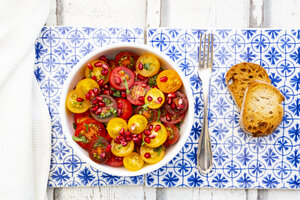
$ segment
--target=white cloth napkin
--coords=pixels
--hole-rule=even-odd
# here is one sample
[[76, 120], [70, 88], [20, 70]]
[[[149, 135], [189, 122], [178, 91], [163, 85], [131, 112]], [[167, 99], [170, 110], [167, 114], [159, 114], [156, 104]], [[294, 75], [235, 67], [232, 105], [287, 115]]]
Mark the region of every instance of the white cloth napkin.
[[0, 3], [0, 105], [0, 135], [2, 139], [0, 146], [0, 199], [11, 199], [15, 200], [20, 199], [25, 200], [44, 199], [46, 196], [47, 183], [50, 165], [51, 143], [51, 125], [49, 113], [44, 99], [33, 75], [34, 60], [35, 56], [34, 51], [34, 42], [38, 35], [48, 16], [50, 4], [48, 0], [1, 0]]

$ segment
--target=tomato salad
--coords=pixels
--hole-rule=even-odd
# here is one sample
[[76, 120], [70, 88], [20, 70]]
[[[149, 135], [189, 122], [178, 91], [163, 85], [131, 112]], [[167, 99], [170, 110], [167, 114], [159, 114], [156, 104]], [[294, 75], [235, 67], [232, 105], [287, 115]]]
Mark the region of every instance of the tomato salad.
[[161, 67], [159, 60], [154, 56], [150, 54], [144, 54], [139, 56], [129, 51], [125, 51], [119, 53], [114, 60], [110, 60], [103, 56], [96, 60], [86, 64], [85, 69], [84, 78], [78, 82], [74, 90], [70, 91], [66, 99], [66, 106], [70, 111], [74, 113], [74, 130], [73, 140], [77, 142], [83, 149], [87, 150], [91, 159], [97, 163], [103, 163], [113, 167], [120, 167], [124, 166], [127, 170], [136, 171], [142, 168], [145, 163], [152, 164], [156, 163], [163, 159], [166, 149], [169, 146], [177, 142], [180, 136], [179, 131], [179, 126], [185, 115], [188, 108], [188, 101], [186, 96], [183, 92], [179, 91], [183, 84], [181, 79], [177, 72], [169, 69], [165, 70]]

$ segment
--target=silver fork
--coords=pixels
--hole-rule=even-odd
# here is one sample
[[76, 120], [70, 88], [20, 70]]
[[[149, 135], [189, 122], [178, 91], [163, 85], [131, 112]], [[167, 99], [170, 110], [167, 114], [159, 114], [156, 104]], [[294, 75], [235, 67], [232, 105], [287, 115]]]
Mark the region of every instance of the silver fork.
[[[202, 131], [199, 139], [199, 143], [197, 155], [197, 167], [202, 174], [206, 174], [210, 172], [213, 166], [212, 161], [212, 150], [211, 141], [208, 129], [208, 107], [209, 87], [212, 70], [213, 64], [213, 34], [203, 35], [202, 32], [200, 36], [199, 59], [199, 68], [198, 73], [201, 80], [202, 81], [203, 93], [204, 110]], [[201, 56], [201, 51], [203, 45], [203, 53]]]

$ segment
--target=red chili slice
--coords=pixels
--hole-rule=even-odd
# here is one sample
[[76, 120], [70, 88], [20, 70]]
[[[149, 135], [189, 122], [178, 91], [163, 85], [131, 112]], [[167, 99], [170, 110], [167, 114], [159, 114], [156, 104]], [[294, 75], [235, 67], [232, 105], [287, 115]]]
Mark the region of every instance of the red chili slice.
[[96, 120], [100, 122], [107, 122], [112, 118], [117, 116], [117, 104], [115, 100], [110, 96], [106, 95], [99, 95], [97, 96], [91, 100], [91, 105], [90, 110], [92, 117]]
[[116, 66], [122, 66], [127, 67], [131, 69], [133, 69], [135, 66], [136, 61], [138, 58], [138, 56], [137, 55], [133, 53], [128, 51], [123, 51], [125, 52], [121, 52], [116, 56], [115, 61]]
[[138, 82], [134, 82], [134, 83], [130, 89], [128, 94], [127, 92], [127, 98], [132, 104], [137, 105], [143, 105], [145, 103], [144, 98], [147, 92], [151, 89], [145, 82], [141, 81], [136, 81]]
[[168, 133], [168, 137], [165, 143], [163, 144], [167, 146], [168, 146], [173, 144], [177, 142], [180, 136], [179, 134], [179, 130], [175, 125], [171, 124], [164, 124], [166, 128]]
[[121, 66], [118, 66], [111, 71], [109, 79], [109, 84], [110, 82], [111, 86], [118, 90], [126, 90], [126, 87], [128, 87], [128, 89], [133, 85], [134, 81], [134, 73], [129, 68]]
[[188, 107], [188, 102], [187, 98], [185, 94], [179, 91], [174, 92], [176, 93], [170, 93], [166, 94], [166, 97], [165, 106], [169, 113], [170, 113], [173, 115], [179, 115], [185, 112], [187, 112], [186, 111]]
[[155, 109], [143, 108], [143, 106], [138, 106], [135, 110], [135, 114], [140, 114], [146, 117], [148, 121], [148, 123], [153, 123], [151, 122], [157, 121], [158, 115], [158, 111]]
[[185, 113], [180, 114], [176, 114], [174, 115], [170, 113], [165, 109], [167, 108], [163, 108], [161, 111], [161, 114], [160, 119], [163, 123], [172, 124], [176, 124], [182, 121], [185, 116]]

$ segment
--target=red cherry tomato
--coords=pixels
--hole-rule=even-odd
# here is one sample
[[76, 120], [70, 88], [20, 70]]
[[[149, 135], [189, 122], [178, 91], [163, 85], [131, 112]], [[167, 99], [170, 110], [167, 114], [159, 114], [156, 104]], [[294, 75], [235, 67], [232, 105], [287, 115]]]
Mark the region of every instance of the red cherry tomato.
[[174, 115], [170, 113], [165, 109], [167, 108], [163, 108], [162, 110], [161, 108], [161, 114], [160, 118], [161, 122], [168, 124], [176, 124], [182, 121], [182, 120], [185, 116], [185, 113], [180, 114], [176, 114]]
[[111, 155], [111, 150], [110, 152], [111, 147], [110, 143], [104, 138], [97, 138], [99, 139], [95, 140], [92, 142], [88, 151], [89, 151], [89, 156], [94, 162], [98, 163], [102, 163], [108, 160], [108, 159]]
[[133, 85], [135, 77], [134, 78], [134, 74], [129, 68], [121, 66], [118, 66], [112, 70], [109, 78], [109, 82], [111, 85], [113, 87], [118, 90], [124, 90], [128, 89]]
[[133, 110], [133, 108], [131, 104], [128, 100], [120, 98], [118, 98], [116, 99], [117, 105], [117, 111], [118, 117], [122, 118], [126, 120], [130, 118], [132, 114]]
[[164, 144], [164, 145], [168, 146], [173, 144], [177, 142], [180, 136], [179, 134], [179, 130], [175, 125], [171, 124], [164, 124], [167, 130], [168, 136], [168, 137], [166, 141]]
[[174, 92], [176, 93], [170, 93], [166, 94], [166, 101], [165, 106], [168, 112], [174, 115], [176, 114], [177, 115], [184, 113], [187, 110], [188, 106], [188, 102], [187, 98], [185, 94], [179, 91]]
[[137, 55], [133, 53], [128, 51], [123, 51], [125, 52], [121, 52], [116, 56], [115, 61], [116, 66], [122, 66], [127, 67], [131, 69], [133, 69], [135, 66], [136, 61], [138, 58], [138, 56]]
[[95, 140], [99, 139], [99, 137], [107, 136], [106, 130], [103, 124], [93, 119], [88, 119], [79, 124], [75, 131], [75, 136], [73, 136], [73, 140], [77, 142], [81, 147], [85, 149], [89, 149], [91, 142], [93, 142]]
[[159, 109], [154, 109], [144, 108], [143, 106], [139, 106], [136, 108], [134, 113], [136, 114], [140, 114], [146, 117], [148, 121], [148, 123], [151, 123], [157, 120], [158, 116], [158, 112], [157, 110]]
[[87, 111], [83, 113], [75, 113], [74, 116], [75, 125], [78, 126], [80, 123], [89, 118], [91, 118], [90, 113], [91, 112]]
[[115, 99], [110, 96], [106, 95], [99, 95], [97, 96], [91, 100], [91, 105], [90, 110], [92, 117], [96, 120], [100, 122], [107, 122], [114, 117], [118, 116], [117, 115], [117, 104], [115, 100]]
[[145, 101], [144, 99], [147, 92], [151, 89], [145, 82], [141, 81], [136, 81], [138, 82], [134, 82], [134, 83], [130, 89], [128, 95], [127, 93], [127, 98], [130, 102], [131, 103], [135, 105], [144, 105]]
[[106, 164], [113, 167], [119, 167], [123, 166], [123, 157], [119, 157], [112, 154], [111, 154], [110, 158], [106, 161]]

